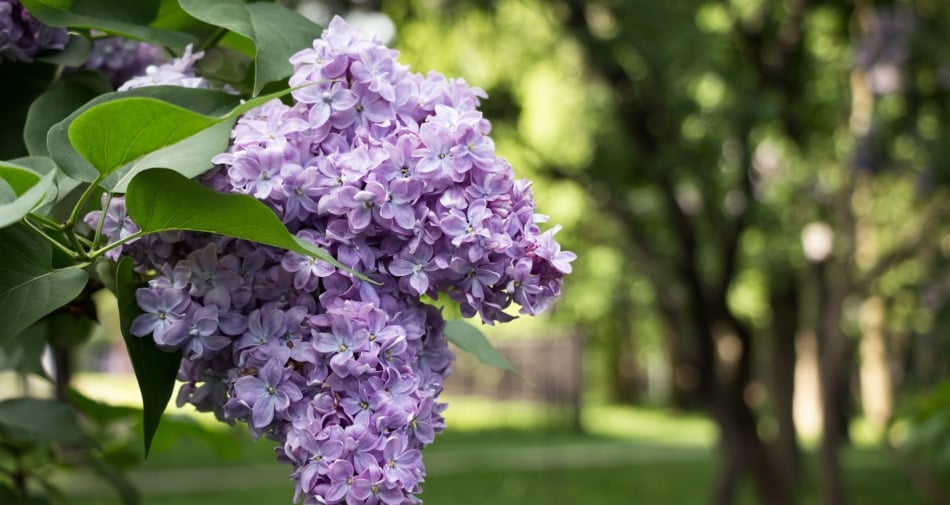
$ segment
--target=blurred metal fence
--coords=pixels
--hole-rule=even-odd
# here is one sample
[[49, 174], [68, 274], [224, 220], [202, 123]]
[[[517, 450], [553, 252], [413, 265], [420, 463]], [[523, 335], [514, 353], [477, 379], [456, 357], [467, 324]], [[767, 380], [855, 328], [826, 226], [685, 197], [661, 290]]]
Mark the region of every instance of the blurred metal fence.
[[581, 426], [581, 409], [584, 380], [583, 373], [583, 337], [575, 336], [503, 341], [495, 341], [492, 345], [524, 376], [524, 380], [509, 372], [479, 363], [477, 359], [470, 354], [456, 350], [457, 360], [449, 377], [445, 383], [445, 393], [458, 396], [476, 396], [500, 400], [519, 400], [537, 402], [566, 408], [570, 411], [572, 425], [579, 430]]

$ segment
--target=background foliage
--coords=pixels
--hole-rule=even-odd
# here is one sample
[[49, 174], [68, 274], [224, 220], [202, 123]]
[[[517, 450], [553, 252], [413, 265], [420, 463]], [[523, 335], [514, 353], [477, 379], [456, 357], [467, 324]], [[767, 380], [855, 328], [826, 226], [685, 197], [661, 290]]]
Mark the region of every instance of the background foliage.
[[[853, 461], [889, 462], [890, 477], [874, 477], [931, 503], [946, 503], [950, 476], [950, 314], [947, 135], [950, 68], [946, 59], [948, 7], [934, 0], [880, 1], [532, 1], [452, 2], [400, 0], [389, 2], [323, 2], [324, 11], [383, 11], [396, 27], [395, 45], [414, 69], [433, 68], [487, 89], [484, 115], [492, 120], [498, 148], [522, 174], [536, 180], [538, 205], [564, 226], [564, 247], [580, 254], [563, 300], [547, 322], [519, 324], [495, 336], [583, 333], [587, 343], [588, 399], [594, 402], [648, 404], [700, 412], [715, 425], [716, 459], [699, 464], [612, 468], [612, 473], [667, 473], [693, 482], [689, 496], [609, 479], [599, 470], [560, 474], [558, 481], [584, 480], [566, 494], [578, 501], [654, 497], [647, 502], [867, 503], [878, 494], [855, 484]], [[110, 89], [103, 78], [85, 73], [59, 75], [56, 64], [3, 63], [0, 69], [6, 115], [0, 131], [0, 173], [16, 197], [3, 203], [0, 220], [18, 221], [39, 203], [46, 214], [65, 221], [79, 194], [42, 159], [51, 157], [65, 173], [90, 184], [114, 169], [127, 170], [125, 180], [102, 178], [107, 188], [123, 188], [138, 169], [124, 157], [88, 163], [68, 147], [83, 139], [81, 122], [73, 136], [69, 116]], [[273, 5], [238, 2], [75, 2], [69, 11], [37, 0], [24, 2], [46, 23], [73, 27], [81, 39], [92, 28], [161, 44], [176, 52], [198, 40], [210, 51], [203, 71], [250, 95], [273, 90], [290, 69], [267, 66], [287, 49], [272, 27]], [[46, 375], [38, 360], [45, 341], [53, 348], [80, 346], [85, 330], [58, 331], [66, 314], [50, 311], [73, 300], [79, 308], [91, 297], [87, 275], [108, 285], [90, 258], [70, 258], [15, 224], [0, 230], [4, 265], [0, 285], [20, 285], [8, 275], [37, 279], [19, 288], [49, 302], [14, 306], [24, 293], [9, 291], [1, 298], [3, 365], [24, 373]], [[0, 405], [7, 488], [16, 485], [16, 471], [49, 463], [88, 464], [114, 482], [128, 502], [135, 492], [116, 470], [132, 463], [127, 439], [108, 429], [139, 412], [106, 406], [69, 392], [81, 420], [53, 401], [8, 400]], [[801, 449], [798, 435], [807, 430], [793, 408], [797, 372], [812, 360], [823, 394], [812, 402], [820, 441], [816, 461]], [[229, 120], [235, 103], [224, 93], [147, 95], [193, 111], [196, 125]], [[864, 418], [880, 448], [870, 456], [849, 448], [854, 418]], [[16, 423], [41, 408], [69, 441]], [[471, 479], [459, 476], [445, 491], [430, 485], [433, 503], [456, 498]], [[222, 129], [190, 145], [199, 152], [220, 152], [228, 129]], [[128, 108], [89, 125], [142, 117], [136, 103], [115, 100]], [[830, 251], [807, 251], [813, 240], [831, 235]], [[585, 427], [595, 433], [604, 416], [585, 415]], [[537, 494], [512, 492], [512, 503], [537, 499]], [[178, 171], [192, 176], [203, 167], [180, 165]], [[550, 487], [552, 479], [540, 479], [526, 488]], [[146, 147], [161, 161], [163, 144]], [[209, 441], [221, 435], [190, 427]], [[297, 26], [304, 22], [294, 16], [278, 26]], [[522, 448], [513, 436], [499, 444]], [[625, 421], [636, 432], [642, 420]], [[746, 475], [756, 491], [742, 487]]]

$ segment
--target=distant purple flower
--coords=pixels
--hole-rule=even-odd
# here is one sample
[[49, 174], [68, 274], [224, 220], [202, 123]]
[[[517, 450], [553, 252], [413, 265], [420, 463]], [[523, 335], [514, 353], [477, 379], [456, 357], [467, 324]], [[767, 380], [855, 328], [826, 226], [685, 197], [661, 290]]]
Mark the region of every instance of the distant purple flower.
[[174, 59], [169, 62], [158, 65], [150, 65], [146, 68], [144, 73], [129, 80], [120, 86], [117, 90], [122, 91], [136, 88], [160, 85], [171, 85], [192, 88], [206, 88], [210, 87], [208, 83], [204, 78], [196, 76], [193, 69], [194, 64], [204, 56], [203, 52], [194, 53], [191, 44], [185, 50], [181, 57]]
[[18, 0], [0, 0], [0, 62], [7, 60], [29, 62], [40, 52], [46, 50], [63, 50], [68, 40], [67, 29], [48, 26], [36, 20], [22, 5]]
[[144, 72], [149, 66], [161, 64], [166, 61], [162, 48], [142, 42], [116, 37], [109, 37], [95, 40], [92, 53], [83, 65], [84, 69], [102, 71], [110, 80], [114, 86], [118, 87], [130, 79]]

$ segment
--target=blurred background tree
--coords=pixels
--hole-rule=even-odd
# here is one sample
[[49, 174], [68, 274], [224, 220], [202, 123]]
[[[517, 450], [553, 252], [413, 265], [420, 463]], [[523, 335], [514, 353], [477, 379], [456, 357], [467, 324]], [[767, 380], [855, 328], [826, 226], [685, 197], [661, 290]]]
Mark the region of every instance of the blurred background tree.
[[[398, 27], [397, 45], [414, 68], [438, 68], [484, 86], [489, 94], [484, 113], [494, 121], [499, 151], [532, 178], [542, 177], [539, 206], [567, 225], [568, 243], [582, 259], [554, 320], [586, 328], [602, 386], [612, 401], [645, 402], [653, 391], [670, 391], [661, 401], [707, 412], [719, 428], [720, 451], [712, 503], [734, 503], [740, 475], [749, 475], [762, 503], [792, 503], [802, 477], [793, 406], [799, 354], [813, 360], [820, 386], [820, 477], [824, 503], [846, 502], [838, 448], [848, 442], [850, 418], [859, 412], [882, 434], [915, 395], [947, 380], [947, 277], [944, 265], [949, 255], [946, 145], [950, 62], [946, 60], [948, 7], [939, 1], [872, 2], [785, 0], [672, 1], [443, 2], [419, 1], [386, 2], [382, 7]], [[939, 468], [915, 466], [918, 478], [939, 482]], [[651, 370], [668, 370], [669, 383], [659, 387]]]

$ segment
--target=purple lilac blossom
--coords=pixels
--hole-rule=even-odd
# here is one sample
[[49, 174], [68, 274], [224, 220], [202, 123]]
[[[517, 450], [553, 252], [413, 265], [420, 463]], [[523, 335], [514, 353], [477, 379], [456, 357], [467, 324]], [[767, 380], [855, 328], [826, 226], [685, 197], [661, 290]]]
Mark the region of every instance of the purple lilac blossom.
[[84, 69], [103, 72], [113, 84], [116, 88], [134, 77], [145, 73], [150, 66], [156, 66], [165, 62], [166, 58], [162, 49], [158, 46], [119, 37], [108, 37], [95, 40], [93, 51], [83, 65]]
[[[268, 205], [298, 237], [323, 248], [376, 285], [317, 260], [239, 240], [196, 233], [147, 236], [122, 248], [137, 261], [139, 271], [159, 272], [137, 296], [143, 313], [132, 323], [136, 335], [150, 335], [164, 348], [185, 351], [179, 377], [185, 383], [177, 399], [228, 422], [246, 421], [253, 435], [278, 441], [277, 460], [292, 464], [296, 501], [306, 504], [395, 505], [417, 503], [425, 473], [421, 452], [445, 427], [440, 393], [453, 361], [441, 312], [419, 298], [444, 293], [459, 303], [465, 316], [479, 315], [486, 324], [513, 319], [506, 311], [515, 304], [522, 314], [537, 314], [555, 298], [575, 256], [555, 242], [556, 227], [542, 233], [528, 182], [515, 179], [509, 163], [495, 155], [489, 124], [476, 109], [485, 92], [436, 73], [417, 75], [396, 61], [397, 53], [335, 18], [312, 47], [293, 55], [291, 86], [310, 85], [293, 91], [293, 106], [275, 100], [247, 113], [235, 123], [230, 150], [213, 159], [219, 165], [200, 180], [217, 191], [250, 194]], [[197, 55], [189, 55], [124, 84], [122, 89], [158, 84], [200, 85], [190, 67]], [[133, 229], [115, 197], [102, 230], [112, 240]], [[102, 214], [92, 214], [86, 222], [97, 223]]]
[[29, 62], [40, 52], [44, 50], [60, 50], [64, 49], [68, 40], [67, 30], [60, 28], [48, 26], [36, 20], [22, 5], [18, 0], [0, 0], [0, 62], [5, 60]]

